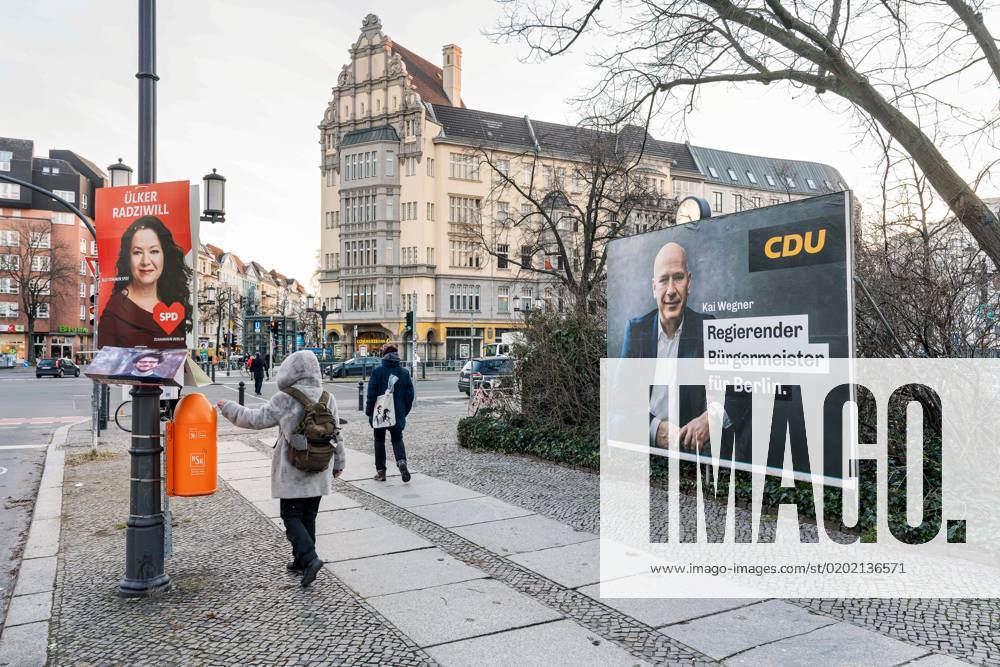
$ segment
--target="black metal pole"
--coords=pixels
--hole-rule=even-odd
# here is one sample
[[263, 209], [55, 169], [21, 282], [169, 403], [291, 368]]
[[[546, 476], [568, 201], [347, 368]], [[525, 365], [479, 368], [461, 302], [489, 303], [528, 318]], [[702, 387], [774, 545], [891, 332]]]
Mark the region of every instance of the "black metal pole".
[[363, 394], [364, 390], [364, 381], [359, 380], [358, 385], [358, 411], [364, 411], [364, 398]]
[[171, 582], [164, 571], [164, 519], [161, 509], [161, 477], [160, 456], [163, 450], [160, 440], [159, 401], [161, 390], [156, 386], [138, 386], [131, 391], [133, 403], [131, 446], [130, 514], [126, 526], [126, 542], [125, 577], [118, 586], [118, 594], [123, 597], [142, 597], [167, 590]]
[[238, 384], [238, 401], [239, 405], [243, 406], [245, 402], [245, 383], [241, 380]]
[[[160, 440], [159, 399], [162, 390], [157, 386], [138, 386], [132, 390], [133, 406], [131, 447], [129, 451], [131, 459], [130, 513], [126, 529], [126, 574], [117, 591], [122, 597], [143, 597], [169, 589], [170, 580], [164, 571], [165, 528], [161, 500], [161, 472], [160, 457], [163, 451]], [[139, 80], [139, 128], [138, 143], [139, 155], [138, 180], [140, 184], [154, 183], [156, 178], [156, 107], [155, 84], [158, 79], [155, 73], [155, 0], [139, 0], [139, 70], [136, 76]]]

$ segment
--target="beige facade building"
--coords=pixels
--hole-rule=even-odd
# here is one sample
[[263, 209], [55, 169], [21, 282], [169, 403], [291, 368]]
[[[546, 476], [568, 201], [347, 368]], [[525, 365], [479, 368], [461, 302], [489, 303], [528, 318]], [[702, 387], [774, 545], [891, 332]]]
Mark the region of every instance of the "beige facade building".
[[[333, 310], [339, 296], [342, 307], [327, 320], [327, 336], [348, 357], [360, 345], [375, 347], [386, 342], [409, 343], [404, 327], [406, 311], [415, 311], [418, 355], [427, 360], [456, 360], [481, 353], [484, 345], [519, 327], [523, 312], [540, 298], [549, 304], [559, 297], [552, 279], [518, 266], [544, 266], [550, 259], [515, 233], [499, 239], [489, 231], [496, 221], [531, 210], [516, 188], [502, 187], [501, 171], [536, 193], [552, 192], [571, 199], [586, 197], [585, 173], [589, 157], [579, 128], [520, 117], [467, 109], [462, 99], [462, 50], [454, 44], [443, 46], [440, 68], [396, 43], [383, 32], [380, 18], [370, 14], [364, 21], [320, 123], [322, 212], [321, 218], [320, 295], [328, 309]], [[695, 195], [719, 203], [723, 213], [843, 188], [841, 176], [829, 166], [725, 153], [647, 137], [637, 173], [658, 202]], [[635, 232], [666, 224], [661, 206], [634, 215]], [[478, 225], [483, 232], [469, 234]]]

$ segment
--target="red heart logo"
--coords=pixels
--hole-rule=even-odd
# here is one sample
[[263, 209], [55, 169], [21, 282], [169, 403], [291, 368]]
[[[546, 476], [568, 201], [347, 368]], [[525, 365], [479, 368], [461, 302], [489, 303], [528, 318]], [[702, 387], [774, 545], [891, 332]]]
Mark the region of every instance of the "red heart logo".
[[154, 319], [159, 326], [169, 335], [184, 321], [185, 309], [179, 302], [174, 302], [171, 306], [167, 307], [164, 303], [159, 302], [154, 306], [153, 315]]

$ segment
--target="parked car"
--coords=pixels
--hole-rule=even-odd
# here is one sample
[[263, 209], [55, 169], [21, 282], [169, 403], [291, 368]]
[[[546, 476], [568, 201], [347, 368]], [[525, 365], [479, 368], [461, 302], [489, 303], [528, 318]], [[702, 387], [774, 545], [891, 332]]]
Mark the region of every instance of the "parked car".
[[68, 375], [75, 377], [79, 377], [81, 372], [80, 367], [75, 364], [72, 360], [64, 358], [44, 358], [38, 360], [36, 367], [36, 378], [40, 378], [44, 376], [51, 376], [59, 378]]
[[503, 378], [513, 374], [513, 359], [507, 356], [494, 356], [468, 360], [461, 370], [458, 380], [458, 391], [470, 395], [470, 378], [477, 383], [485, 379]]
[[381, 358], [377, 357], [365, 356], [367, 357], [354, 357], [333, 365], [330, 371], [331, 377], [335, 378], [340, 377], [370, 375], [373, 369], [381, 364]]

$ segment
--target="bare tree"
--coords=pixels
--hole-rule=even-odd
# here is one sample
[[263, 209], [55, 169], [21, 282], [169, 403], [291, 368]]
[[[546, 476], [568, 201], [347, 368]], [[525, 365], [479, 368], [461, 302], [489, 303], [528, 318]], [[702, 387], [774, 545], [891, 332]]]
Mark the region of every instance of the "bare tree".
[[818, 96], [828, 92], [847, 103], [864, 130], [877, 125], [896, 141], [993, 263], [1000, 267], [1000, 223], [970, 185], [997, 163], [979, 165], [977, 178], [965, 180], [943, 155], [943, 147], [956, 145], [967, 152], [995, 147], [1000, 118], [996, 94], [983, 96], [987, 103], [977, 109], [969, 101], [978, 88], [996, 91], [1000, 83], [1000, 49], [983, 16], [984, 0], [862, 0], [859, 4], [837, 0], [808, 0], [785, 4], [780, 0], [671, 0], [618, 3], [603, 13], [604, 0], [588, 0], [575, 4], [545, 0], [510, 0], [493, 36], [524, 41], [536, 57], [550, 57], [568, 51], [588, 32], [607, 39], [614, 45], [597, 56], [596, 63], [604, 74], [588, 97], [606, 101], [622, 118], [666, 95], [686, 91], [681, 114], [694, 109], [701, 85], [755, 83], [784, 85], [795, 95], [811, 90]]
[[910, 159], [893, 162], [895, 169], [911, 171], [907, 181], [903, 174], [883, 191], [883, 209], [862, 223], [856, 250], [856, 270], [892, 331], [887, 330], [873, 306], [861, 294], [857, 300], [858, 355], [868, 357], [890, 357], [900, 355], [899, 344], [908, 355], [932, 357], [958, 357], [977, 356], [998, 346], [995, 298], [991, 296], [990, 275], [986, 268], [986, 255], [978, 249], [968, 231], [952, 216], [936, 217], [936, 194]]
[[[643, 178], [644, 169], [654, 171], [644, 163], [645, 131], [632, 125], [614, 133], [576, 127], [572, 143], [578, 147], [578, 155], [555, 158], [535, 150], [513, 151], [488, 142], [469, 150], [471, 156], [489, 171], [491, 186], [484, 211], [459, 213], [460, 221], [452, 230], [500, 262], [517, 267], [520, 278], [547, 281], [567, 295], [576, 307], [591, 309], [603, 296], [608, 243], [621, 237], [666, 226], [674, 221], [676, 201], [659, 193], [650, 177]], [[474, 266], [479, 260], [473, 253], [459, 260]]]
[[51, 221], [45, 220], [21, 218], [6, 229], [16, 234], [17, 245], [6, 249], [0, 257], [0, 276], [7, 284], [10, 291], [16, 290], [19, 297], [19, 305], [27, 319], [28, 363], [35, 363], [34, 338], [35, 325], [39, 318], [52, 317], [53, 287], [74, 283], [78, 267], [72, 259], [74, 248], [53, 238]]
[[228, 320], [231, 309], [238, 309], [234, 301], [234, 296], [231, 290], [224, 288], [220, 289], [220, 285], [216, 285], [214, 302], [199, 301], [200, 321], [209, 325], [215, 324], [215, 348], [216, 359], [220, 359], [220, 343], [222, 339], [223, 327]]

